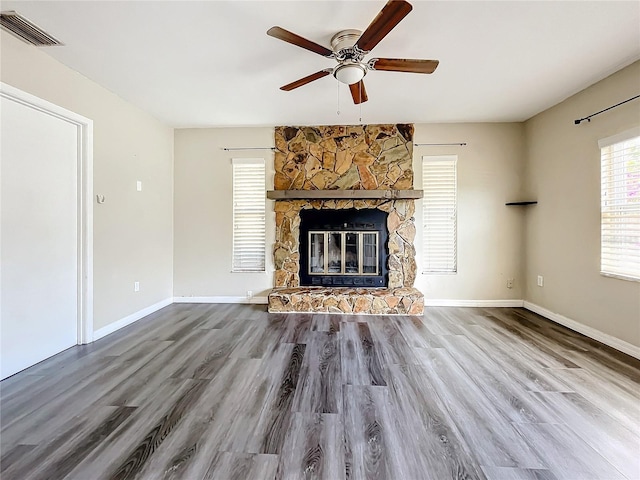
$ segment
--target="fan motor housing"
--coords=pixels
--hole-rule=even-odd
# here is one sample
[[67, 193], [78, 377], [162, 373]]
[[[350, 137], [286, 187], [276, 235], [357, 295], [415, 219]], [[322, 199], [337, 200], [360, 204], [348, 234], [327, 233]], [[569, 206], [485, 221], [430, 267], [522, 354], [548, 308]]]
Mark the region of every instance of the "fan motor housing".
[[352, 29], [346, 29], [348, 30], [343, 30], [335, 34], [331, 39], [330, 43], [332, 48], [334, 52], [338, 52], [344, 49], [352, 48], [360, 37], [362, 33], [360, 30]]

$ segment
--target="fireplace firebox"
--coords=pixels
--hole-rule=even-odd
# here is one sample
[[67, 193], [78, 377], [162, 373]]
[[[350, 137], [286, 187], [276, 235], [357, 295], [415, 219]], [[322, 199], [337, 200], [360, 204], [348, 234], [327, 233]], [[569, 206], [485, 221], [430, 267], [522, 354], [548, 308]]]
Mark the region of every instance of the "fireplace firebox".
[[310, 286], [338, 286], [383, 287], [388, 285], [387, 259], [388, 247], [387, 213], [377, 209], [347, 209], [343, 210], [301, 210], [300, 241], [300, 277], [301, 285]]

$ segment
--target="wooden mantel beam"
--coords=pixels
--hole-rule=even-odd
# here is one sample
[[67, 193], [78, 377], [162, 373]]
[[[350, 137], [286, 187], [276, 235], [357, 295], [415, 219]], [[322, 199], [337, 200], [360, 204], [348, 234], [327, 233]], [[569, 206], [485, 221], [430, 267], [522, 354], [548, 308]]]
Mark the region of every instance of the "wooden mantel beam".
[[423, 197], [423, 190], [269, 190], [266, 197], [273, 200], [313, 199], [412, 199], [419, 199]]

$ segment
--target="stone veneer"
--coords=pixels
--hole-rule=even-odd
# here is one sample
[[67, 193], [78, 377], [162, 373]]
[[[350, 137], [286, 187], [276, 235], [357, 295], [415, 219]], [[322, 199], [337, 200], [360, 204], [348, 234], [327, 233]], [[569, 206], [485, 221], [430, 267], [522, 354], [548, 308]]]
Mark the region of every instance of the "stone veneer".
[[[423, 295], [413, 287], [416, 275], [415, 248], [414, 200], [361, 199], [347, 200], [304, 200], [279, 200], [275, 202], [276, 222], [276, 239], [273, 250], [275, 267], [274, 290], [269, 296], [269, 312], [295, 311], [316, 312], [423, 314]], [[275, 127], [275, 171], [274, 184], [276, 190], [405, 190], [413, 188], [413, 125], [391, 125], [292, 127]], [[348, 209], [371, 208], [388, 212], [388, 288], [348, 288], [300, 287], [299, 271], [300, 267], [299, 241], [300, 211], [304, 209]]]
[[424, 307], [424, 297], [416, 288], [400, 288], [396, 289], [378, 288], [354, 288], [300, 287], [298, 288], [275, 289], [269, 296], [269, 312], [303, 312], [326, 313], [365, 314], [391, 314], [422, 315]]

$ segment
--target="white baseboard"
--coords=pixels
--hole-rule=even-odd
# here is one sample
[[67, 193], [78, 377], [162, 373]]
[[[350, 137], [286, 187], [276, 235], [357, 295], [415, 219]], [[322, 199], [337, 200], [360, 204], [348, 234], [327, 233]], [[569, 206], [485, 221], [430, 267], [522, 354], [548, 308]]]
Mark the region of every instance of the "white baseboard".
[[245, 304], [268, 304], [268, 297], [261, 297], [257, 296], [250, 299], [243, 296], [218, 296], [196, 297], [173, 297], [173, 303], [205, 303], [220, 304], [224, 303]]
[[167, 306], [173, 303], [173, 298], [168, 298], [157, 303], [140, 310], [106, 326], [94, 331], [93, 334], [93, 341], [97, 340], [118, 330], [133, 323], [138, 320]]
[[564, 316], [546, 309], [530, 302], [524, 301], [524, 308], [540, 315], [548, 319], [611, 347], [615, 349], [638, 359], [640, 359], [640, 347], [636, 346], [618, 338], [605, 333]]
[[513, 307], [511, 308], [523, 307], [523, 300], [517, 299], [493, 300], [471, 300], [449, 299], [429, 299], [425, 298], [424, 303], [425, 307], [434, 307], [438, 306], [455, 307]]

